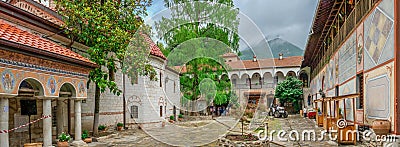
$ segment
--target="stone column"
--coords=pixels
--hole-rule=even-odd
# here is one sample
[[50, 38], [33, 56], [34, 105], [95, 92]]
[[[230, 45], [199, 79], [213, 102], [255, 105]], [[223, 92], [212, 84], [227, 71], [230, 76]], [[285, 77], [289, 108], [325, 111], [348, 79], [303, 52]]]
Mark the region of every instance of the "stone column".
[[[0, 130], [2, 131], [4, 130], [8, 130], [9, 112], [9, 100], [6, 98], [0, 98]], [[7, 133], [2, 132], [1, 134], [0, 132], [0, 147], [9, 147], [9, 134]]]
[[82, 132], [81, 127], [81, 100], [75, 100], [75, 119], [74, 117], [75, 123], [75, 141], [77, 141], [81, 140], [81, 136]]
[[[43, 119], [43, 146], [47, 147], [52, 145], [52, 117]], [[43, 99], [43, 116], [47, 116], [51, 115], [51, 100], [49, 99]]]
[[56, 130], [57, 134], [55, 135], [57, 135], [61, 134], [64, 130], [64, 115], [66, 114], [63, 114], [64, 104], [63, 100], [57, 100], [57, 116], [56, 114], [57, 120], [56, 118], [57, 124]]

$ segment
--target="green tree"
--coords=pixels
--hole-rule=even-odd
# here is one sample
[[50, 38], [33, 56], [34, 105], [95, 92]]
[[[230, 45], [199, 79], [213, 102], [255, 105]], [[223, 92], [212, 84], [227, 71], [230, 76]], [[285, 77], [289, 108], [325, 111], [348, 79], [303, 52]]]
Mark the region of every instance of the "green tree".
[[219, 77], [226, 72], [224, 62], [220, 56], [227, 52], [238, 52], [239, 44], [239, 38], [237, 31], [239, 23], [238, 14], [238, 9], [233, 9], [233, 0], [165, 0], [165, 6], [171, 10], [171, 18], [164, 18], [156, 23], [156, 28], [159, 38], [163, 39], [166, 44], [165, 49], [170, 51], [168, 58], [169, 59], [168, 66], [186, 66], [186, 73], [180, 78], [181, 82], [181, 90], [185, 98], [192, 100], [196, 100], [201, 96], [200, 87], [201, 82], [205, 79], [211, 79], [216, 86], [216, 91], [205, 96], [208, 100], [214, 96], [214, 104], [219, 105], [227, 104], [230, 100], [229, 97], [231, 85], [229, 79], [225, 80], [219, 80]]
[[300, 101], [303, 94], [302, 86], [303, 82], [294, 77], [289, 76], [287, 79], [281, 82], [279, 82], [275, 90], [275, 97], [279, 98], [279, 101], [283, 106], [286, 102], [293, 103], [296, 110], [298, 110], [300, 109], [299, 102]]
[[[89, 79], [96, 84], [95, 95], [94, 121], [93, 126], [94, 134], [98, 133], [100, 93], [108, 89], [114, 94], [118, 95], [122, 92], [115, 82], [115, 73], [120, 69], [130, 77], [134, 77], [138, 75], [150, 75], [150, 79], [155, 79], [155, 71], [149, 63], [147, 59], [149, 52], [149, 48], [144, 34], [148, 34], [150, 29], [143, 25], [143, 21], [139, 16], [146, 16], [146, 9], [150, 4], [151, 0], [132, 0], [116, 1], [94, 0], [56, 0], [57, 10], [64, 18], [64, 27], [72, 42], [76, 41], [84, 44], [89, 47], [87, 52], [90, 60], [96, 63], [99, 67], [90, 72]], [[137, 78], [129, 78], [134, 80]]]

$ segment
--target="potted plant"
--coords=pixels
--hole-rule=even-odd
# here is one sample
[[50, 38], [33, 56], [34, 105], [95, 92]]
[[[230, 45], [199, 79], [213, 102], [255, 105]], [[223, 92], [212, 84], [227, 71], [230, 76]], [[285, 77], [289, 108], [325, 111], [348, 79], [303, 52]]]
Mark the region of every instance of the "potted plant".
[[181, 114], [178, 115], [178, 120], [181, 121], [183, 120], [183, 115]]
[[172, 115], [171, 114], [169, 122], [172, 123], [174, 122], [174, 116]]
[[81, 137], [83, 141], [87, 143], [91, 143], [92, 142], [92, 138], [88, 136], [90, 135], [89, 134], [87, 130], [84, 130]]
[[117, 130], [120, 131], [122, 130], [123, 124], [124, 123], [117, 123]]
[[99, 125], [98, 128], [99, 131], [105, 131], [107, 129], [105, 125]]
[[58, 139], [57, 146], [60, 147], [68, 147], [68, 145], [69, 147], [68, 142], [71, 138], [72, 137], [68, 134], [63, 132], [58, 136], [59, 141]]

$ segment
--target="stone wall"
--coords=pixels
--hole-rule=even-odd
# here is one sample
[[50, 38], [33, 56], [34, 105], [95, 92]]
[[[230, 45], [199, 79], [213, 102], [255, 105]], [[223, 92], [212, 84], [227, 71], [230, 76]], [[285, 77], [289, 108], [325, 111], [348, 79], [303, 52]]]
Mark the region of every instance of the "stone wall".
[[[153, 124], [164, 120], [161, 118], [166, 118], [173, 114], [173, 105], [180, 106], [180, 87], [179, 74], [165, 67], [165, 60], [152, 56], [150, 59], [150, 63], [156, 71], [158, 81], [152, 81], [147, 77], [139, 75], [137, 83], [131, 83], [131, 79], [126, 76], [125, 81], [126, 115], [126, 120], [127, 124], [144, 123]], [[114, 126], [119, 122], [123, 122], [123, 98], [122, 93], [119, 97], [107, 91], [101, 94], [100, 103], [100, 112], [99, 125]], [[92, 82], [88, 91], [88, 97], [86, 102], [82, 103], [82, 116], [83, 130], [92, 130], [94, 107], [94, 95], [95, 87]], [[123, 77], [121, 72], [116, 72], [116, 84], [123, 90]], [[132, 114], [132, 106], [138, 106], [138, 118], [134, 118]], [[162, 106], [162, 115], [160, 118], [160, 106]], [[176, 108], [177, 115], [179, 112], [179, 107]]]

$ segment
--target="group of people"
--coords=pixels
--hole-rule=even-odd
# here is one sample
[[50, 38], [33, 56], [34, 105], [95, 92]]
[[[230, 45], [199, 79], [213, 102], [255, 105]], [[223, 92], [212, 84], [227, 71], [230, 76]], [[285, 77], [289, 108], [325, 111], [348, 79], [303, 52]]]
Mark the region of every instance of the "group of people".
[[212, 114], [214, 116], [225, 116], [227, 115], [229, 111], [229, 107], [221, 106], [216, 106], [218, 107], [212, 106], [210, 106], [209, 109], [209, 114]]

